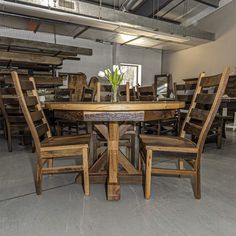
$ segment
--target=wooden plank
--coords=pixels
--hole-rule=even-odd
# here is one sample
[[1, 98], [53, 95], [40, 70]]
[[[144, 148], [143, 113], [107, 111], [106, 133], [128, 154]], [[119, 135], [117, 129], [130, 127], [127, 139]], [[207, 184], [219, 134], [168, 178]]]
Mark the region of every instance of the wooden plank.
[[135, 168], [129, 161], [124, 154], [120, 151], [119, 150], [119, 154], [118, 161], [120, 165], [121, 163], [121, 166], [128, 172], [126, 173], [133, 174], [137, 174], [139, 173], [138, 170], [135, 169]]
[[108, 140], [108, 129], [106, 125], [102, 124], [95, 124], [95, 127], [106, 140]]
[[38, 104], [38, 101], [36, 97], [34, 96], [28, 96], [30, 97], [25, 97], [25, 101], [28, 107], [29, 106], [34, 106]]
[[64, 53], [71, 55], [72, 57], [73, 55], [76, 56], [77, 54], [91, 56], [92, 54], [92, 49], [80, 47], [77, 47], [65, 45], [50, 43], [43, 42], [37, 41], [26, 40], [17, 38], [4, 37], [0, 37], [0, 43], [1, 45], [14, 46], [19, 47], [36, 49], [48, 51], [52, 51], [54, 53], [60, 51], [62, 55]]
[[144, 116], [144, 121], [152, 121], [164, 119], [167, 119], [175, 117], [176, 111], [177, 110], [166, 110], [162, 111], [145, 111]]
[[68, 110], [76, 111], [80, 110], [81, 111], [130, 111], [137, 111], [158, 110], [178, 109], [186, 107], [184, 102], [176, 101], [164, 101], [162, 102], [134, 102], [126, 103], [128, 102], [121, 103], [123, 102], [117, 103], [84, 103], [68, 102], [64, 103], [60, 102], [49, 102], [45, 103], [46, 108], [54, 110], [65, 110], [70, 111]]
[[31, 117], [33, 121], [33, 122], [41, 120], [43, 117], [42, 111], [33, 111], [35, 112], [30, 112]]
[[218, 74], [220, 75], [211, 76], [203, 77], [200, 84], [201, 87], [209, 87], [218, 86], [220, 82], [222, 74]]
[[114, 121], [143, 121], [144, 119], [144, 112], [142, 111], [136, 111], [132, 112], [84, 112], [84, 121], [101, 121], [105, 122]]
[[68, 173], [78, 172], [83, 171], [83, 166], [64, 166], [62, 167], [43, 168], [42, 170], [43, 174], [53, 174]]
[[40, 137], [46, 134], [48, 130], [48, 127], [46, 123], [43, 123], [43, 124], [36, 127], [37, 132], [39, 137]]
[[194, 119], [202, 121], [205, 121], [209, 113], [209, 111], [196, 108], [194, 108], [191, 110], [190, 116], [193, 120]]
[[16, 93], [15, 88], [11, 87], [13, 88], [0, 88], [0, 94], [5, 95], [10, 95], [8, 94], [15, 95]]
[[205, 94], [202, 93], [198, 94], [195, 101], [196, 101], [196, 103], [204, 105], [211, 105], [214, 101], [216, 94]]
[[180, 101], [191, 102], [193, 97], [193, 95], [177, 95], [177, 99]]
[[33, 90], [34, 89], [33, 84], [31, 81], [27, 80], [22, 80], [20, 81], [21, 87], [21, 89], [24, 90]]
[[58, 57], [44, 56], [32, 54], [23, 53], [3, 52], [3, 50], [0, 54], [0, 60], [3, 61], [22, 62], [32, 63], [41, 64], [54, 65], [58, 65], [62, 64], [62, 59]]
[[202, 127], [192, 123], [188, 122], [185, 124], [184, 130], [189, 134], [191, 134], [197, 137], [199, 137], [200, 133], [201, 133]]
[[108, 163], [109, 167], [108, 172], [107, 195], [108, 200], [119, 200], [120, 198], [120, 186], [118, 182], [118, 166], [119, 146], [119, 124], [116, 122], [110, 122], [109, 125], [109, 130], [108, 149]]

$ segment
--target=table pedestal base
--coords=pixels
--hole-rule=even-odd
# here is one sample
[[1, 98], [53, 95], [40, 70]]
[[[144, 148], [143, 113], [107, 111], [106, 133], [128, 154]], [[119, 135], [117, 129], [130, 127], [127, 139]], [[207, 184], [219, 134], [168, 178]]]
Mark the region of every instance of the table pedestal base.
[[120, 184], [118, 183], [108, 183], [107, 186], [107, 200], [114, 200], [112, 201], [116, 200], [114, 201], [120, 200]]

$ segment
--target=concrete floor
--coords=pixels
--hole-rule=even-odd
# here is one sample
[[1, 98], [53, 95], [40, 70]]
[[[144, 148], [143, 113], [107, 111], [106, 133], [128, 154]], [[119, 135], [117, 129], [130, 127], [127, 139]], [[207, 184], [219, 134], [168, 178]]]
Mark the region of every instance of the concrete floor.
[[148, 201], [144, 199], [142, 185], [121, 185], [121, 200], [117, 202], [107, 202], [103, 185], [91, 185], [91, 197], [84, 197], [81, 185], [74, 184], [74, 175], [60, 175], [44, 178], [43, 186], [44, 190], [42, 196], [37, 196], [35, 192], [33, 172], [35, 156], [30, 149], [15, 144], [12, 153], [7, 152], [5, 140], [1, 139], [0, 144], [0, 236], [24, 236], [67, 235], [72, 236], [77, 235], [95, 236], [148, 235], [199, 236], [203, 235], [226, 236], [236, 236], [236, 145], [236, 134], [228, 133], [228, 138], [221, 151], [215, 148], [215, 144], [208, 144], [203, 156], [202, 167], [202, 200], [195, 200], [193, 194], [189, 178], [153, 177], [152, 188], [152, 198]]

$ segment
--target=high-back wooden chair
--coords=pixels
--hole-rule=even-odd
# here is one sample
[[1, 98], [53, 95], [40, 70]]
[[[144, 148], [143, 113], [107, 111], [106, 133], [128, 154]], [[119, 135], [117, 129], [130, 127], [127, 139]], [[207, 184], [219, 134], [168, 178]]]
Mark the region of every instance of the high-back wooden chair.
[[94, 90], [90, 88], [83, 87], [82, 95], [81, 100], [81, 102], [93, 102], [94, 98]]
[[[84, 185], [85, 195], [89, 195], [89, 186], [88, 163], [88, 147], [90, 139], [90, 135], [74, 136], [65, 136], [61, 137], [57, 136], [53, 137], [51, 133], [50, 128], [47, 121], [40, 103], [37, 91], [33, 77], [26, 81], [20, 81], [17, 72], [12, 72], [11, 74], [13, 79], [16, 91], [22, 111], [29, 127], [33, 138], [36, 150], [37, 156], [36, 190], [37, 194], [41, 194], [42, 190], [42, 176], [48, 174], [55, 174], [73, 172], [78, 172], [83, 171], [84, 179]], [[83, 163], [82, 165], [60, 166], [59, 167], [53, 166], [53, 160], [63, 157], [80, 156], [78, 155], [82, 155]]]
[[96, 95], [96, 101], [98, 102], [102, 102], [111, 101], [112, 86], [110, 85], [101, 85], [101, 83], [99, 82], [97, 82]]
[[150, 86], [136, 86], [137, 92], [137, 99], [140, 101], [156, 101], [157, 97], [156, 92], [156, 88], [154, 84]]
[[0, 88], [0, 108], [2, 115], [4, 119], [4, 130], [8, 145], [8, 151], [12, 153], [12, 137], [14, 136], [18, 136], [22, 137], [24, 144], [24, 140], [25, 136], [29, 136], [30, 135], [27, 124], [19, 104], [18, 98], [17, 98], [15, 89], [12, 87], [10, 88]]
[[[207, 135], [215, 117], [221, 102], [222, 97], [226, 88], [229, 76], [229, 69], [227, 66], [222, 74], [214, 76], [205, 77], [201, 74], [187, 115], [183, 124], [180, 135], [179, 137], [165, 136], [140, 135], [141, 147], [141, 155], [146, 167], [145, 180], [145, 198], [149, 199], [151, 195], [151, 175], [154, 174], [179, 175], [192, 176], [194, 177], [194, 194], [197, 199], [201, 198], [200, 170], [201, 162], [201, 157], [204, 145]], [[175, 169], [153, 168], [152, 166], [153, 152], [165, 152], [169, 154], [173, 154], [176, 159], [178, 160], [179, 168]], [[210, 87], [215, 87], [215, 93], [211, 94], [206, 94], [203, 90]], [[191, 141], [190, 139], [186, 137], [186, 133], [196, 137], [196, 142]], [[189, 164], [189, 168], [184, 169], [183, 161], [187, 164]]]
[[122, 101], [128, 101], [126, 102], [132, 101], [136, 101], [137, 99], [135, 89], [134, 87], [130, 88], [130, 85], [128, 81], [126, 84], [122, 85], [119, 86], [118, 95], [119, 93], [119, 100]]

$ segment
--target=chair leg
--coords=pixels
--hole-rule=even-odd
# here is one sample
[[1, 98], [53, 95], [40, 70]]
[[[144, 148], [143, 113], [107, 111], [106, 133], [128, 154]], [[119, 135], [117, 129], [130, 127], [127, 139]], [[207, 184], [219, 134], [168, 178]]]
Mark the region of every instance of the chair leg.
[[147, 151], [146, 163], [146, 167], [145, 182], [145, 197], [148, 201], [150, 199], [151, 193], [151, 177], [152, 161], [152, 151], [150, 150]]
[[42, 193], [42, 168], [40, 163], [37, 163], [37, 167], [36, 180], [36, 191], [37, 195], [41, 195]]
[[88, 150], [87, 148], [83, 148], [83, 171], [84, 187], [84, 191], [86, 196], [89, 196], [90, 194], [89, 176], [88, 163]]
[[10, 129], [7, 129], [7, 135], [8, 149], [9, 152], [12, 152], [12, 137]]
[[220, 149], [221, 149], [222, 145], [222, 141], [223, 127], [223, 121], [221, 121], [221, 123], [217, 129], [217, 148]]
[[131, 136], [131, 146], [130, 150], [131, 154], [131, 162], [135, 167], [135, 149], [137, 148], [136, 141], [136, 135], [135, 137], [136, 133], [135, 135], [133, 133]]
[[[53, 168], [53, 159], [48, 159], [47, 164], [48, 169], [49, 168]], [[48, 175], [50, 176], [54, 175], [52, 174], [52, 173]]]
[[140, 153], [139, 152], [138, 163], [138, 171], [141, 171], [142, 169], [142, 162], [141, 158], [142, 158]]
[[194, 177], [194, 195], [196, 199], [201, 199], [201, 182], [200, 169], [198, 169]]

